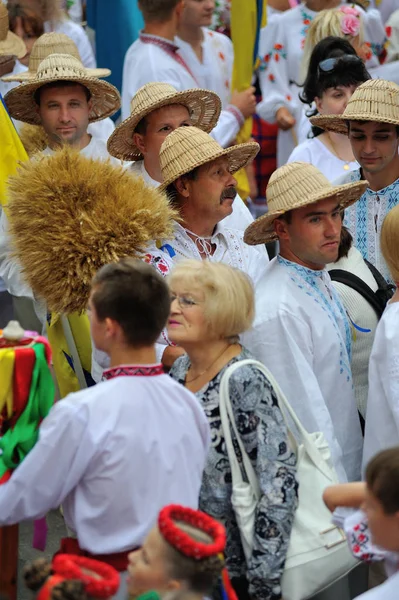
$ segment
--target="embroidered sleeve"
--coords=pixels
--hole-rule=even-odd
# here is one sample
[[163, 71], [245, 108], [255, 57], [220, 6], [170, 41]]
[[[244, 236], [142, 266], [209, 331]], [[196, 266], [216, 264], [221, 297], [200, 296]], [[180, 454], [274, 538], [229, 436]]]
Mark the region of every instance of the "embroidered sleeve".
[[265, 376], [252, 366], [244, 366], [233, 375], [230, 381], [230, 395], [238, 428], [247, 452], [252, 461], [258, 475], [262, 494], [257, 506], [253, 555], [248, 569], [249, 591], [251, 598], [266, 600], [276, 600], [281, 598], [281, 590], [280, 581], [282, 574], [297, 502], [297, 484], [295, 476], [296, 459], [288, 444], [286, 428], [274, 393]]
[[287, 32], [284, 26], [285, 20], [280, 16], [276, 16], [266, 27], [261, 30], [259, 49], [260, 56], [259, 79], [262, 95], [262, 101], [258, 104], [257, 111], [261, 118], [269, 122], [275, 122], [275, 116], [278, 109], [283, 106], [290, 108], [292, 101], [290, 89], [290, 80], [288, 71], [287, 50], [286, 38]]
[[383, 62], [386, 57], [386, 52], [385, 48], [387, 40], [386, 33], [379, 10], [375, 9], [371, 9], [363, 14], [364, 21], [365, 37], [366, 41], [370, 47], [372, 54], [378, 58], [381, 63]]

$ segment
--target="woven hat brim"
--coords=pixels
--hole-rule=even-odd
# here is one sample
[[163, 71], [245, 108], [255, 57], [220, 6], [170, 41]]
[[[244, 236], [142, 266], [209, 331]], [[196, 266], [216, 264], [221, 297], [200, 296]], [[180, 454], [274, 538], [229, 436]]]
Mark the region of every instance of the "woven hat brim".
[[27, 50], [25, 45], [22, 39], [12, 32], [10, 30], [7, 35], [5, 40], [0, 41], [0, 55], [7, 56], [5, 55], [15, 56], [18, 58], [23, 58], [27, 54]]
[[222, 157], [227, 157], [229, 161], [229, 170], [232, 175], [242, 168], [244, 168], [249, 162], [255, 158], [261, 148], [257, 142], [247, 142], [224, 149], [214, 153], [212, 156], [208, 156], [198, 160], [198, 162], [181, 169], [174, 175], [163, 182], [158, 189], [161, 191], [165, 191], [168, 186], [182, 176], [196, 168]]
[[37, 78], [31, 82], [23, 83], [9, 91], [4, 98], [11, 117], [23, 122], [34, 125], [40, 125], [41, 123], [34, 97], [35, 92], [41, 87], [49, 83], [60, 81], [71, 81], [79, 83], [89, 89], [91, 95], [92, 107], [89, 116], [89, 122], [96, 122], [112, 115], [120, 108], [121, 101], [119, 92], [113, 85], [109, 83], [96, 78], [88, 77], [58, 76], [56, 77], [38, 81]]
[[[22, 82], [20, 83], [29, 82], [35, 80], [37, 73], [28, 70], [18, 74], [5, 76], [1, 78], [2, 81], [9, 82]], [[110, 69], [102, 68], [95, 68], [91, 69], [85, 69], [86, 73], [88, 77], [96, 77], [98, 78], [107, 77], [112, 74]]]
[[278, 239], [274, 229], [274, 221], [283, 214], [292, 210], [313, 204], [319, 201], [337, 196], [338, 200], [343, 210], [358, 201], [368, 186], [368, 181], [360, 181], [358, 182], [329, 187], [325, 190], [316, 193], [306, 197], [307, 198], [286, 210], [277, 210], [268, 212], [257, 219], [246, 228], [244, 235], [244, 241], [249, 245], [255, 245], [267, 243], [274, 241]]
[[388, 123], [388, 124], [399, 125], [399, 119], [396, 119], [375, 115], [368, 113], [356, 113], [344, 118], [343, 115], [318, 115], [310, 118], [311, 124], [324, 130], [342, 134], [344, 135], [348, 135], [348, 121], [358, 121]]
[[185, 106], [192, 113], [191, 118], [193, 125], [208, 133], [213, 129], [217, 122], [221, 111], [221, 102], [217, 95], [207, 90], [192, 89], [177, 93], [162, 99], [136, 114], [132, 114], [119, 125], [111, 135], [108, 140], [107, 147], [109, 153], [116, 158], [127, 161], [135, 161], [143, 159], [143, 156], [133, 140], [133, 134], [139, 122], [146, 116], [155, 110], [167, 106], [177, 104]]

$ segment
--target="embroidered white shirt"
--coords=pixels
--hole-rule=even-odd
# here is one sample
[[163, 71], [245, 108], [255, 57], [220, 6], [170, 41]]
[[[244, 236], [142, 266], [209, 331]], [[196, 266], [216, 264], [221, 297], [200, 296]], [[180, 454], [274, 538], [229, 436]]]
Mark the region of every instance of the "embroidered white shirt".
[[153, 376], [122, 376], [111, 379], [86, 390], [71, 394], [55, 405], [40, 427], [38, 442], [7, 483], [0, 486], [0, 526], [43, 516], [50, 510], [62, 505], [66, 526], [75, 531], [81, 548], [96, 554], [107, 554], [127, 550], [140, 545], [156, 521], [160, 509], [167, 504], [176, 503], [197, 508], [202, 475], [209, 446], [210, 434], [207, 418], [194, 395], [165, 374]]
[[345, 311], [333, 286], [326, 270], [314, 271], [278, 257], [270, 262], [257, 286], [256, 301], [256, 315], [253, 329], [242, 336], [243, 345], [258, 359], [266, 365], [276, 378], [307, 432], [322, 431], [329, 445], [334, 466], [341, 481], [359, 479], [362, 449], [362, 437], [353, 390], [350, 363], [351, 332]]
[[222, 102], [222, 107], [227, 109], [231, 96], [231, 84], [234, 55], [232, 41], [225, 35], [203, 27], [202, 58], [202, 63], [199, 59], [191, 45], [178, 37], [176, 38], [180, 53], [186, 63], [194, 74], [198, 83], [202, 88], [211, 90], [218, 94]]
[[[380, 243], [381, 228], [386, 215], [395, 206], [399, 203], [399, 178], [390, 185], [376, 192], [368, 188], [357, 202], [345, 210], [345, 224], [350, 231], [353, 237], [355, 247], [361, 252], [362, 256], [375, 266], [387, 280], [391, 280], [391, 276], [381, 252]], [[347, 174], [333, 182], [336, 185], [359, 181], [361, 176], [359, 169]]]
[[399, 439], [399, 303], [391, 302], [387, 306], [378, 324], [369, 363], [369, 388], [363, 459], [363, 468], [365, 468], [370, 459], [381, 450], [398, 445]]

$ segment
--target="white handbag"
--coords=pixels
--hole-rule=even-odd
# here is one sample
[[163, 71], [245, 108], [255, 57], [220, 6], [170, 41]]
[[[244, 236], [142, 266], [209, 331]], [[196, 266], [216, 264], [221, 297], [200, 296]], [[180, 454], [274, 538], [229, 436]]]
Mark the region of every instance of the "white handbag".
[[[229, 379], [236, 370], [245, 365], [256, 366], [265, 376], [272, 386], [288, 429], [290, 442], [297, 458], [297, 479], [299, 484], [298, 503], [291, 534], [282, 581], [282, 597], [286, 600], [306, 600], [331, 585], [351, 571], [358, 563], [350, 551], [343, 531], [331, 523], [331, 516], [322, 499], [323, 490], [329, 485], [338, 483], [338, 478], [332, 465], [330, 451], [323, 434], [319, 432], [309, 434], [303, 427], [273, 376], [263, 364], [250, 358], [236, 363], [228, 367], [221, 380], [219, 406], [223, 432], [232, 473], [233, 486], [231, 499], [247, 563], [249, 563], [252, 552], [256, 507], [261, 494], [257, 477], [237, 429], [229, 395]], [[230, 424], [240, 449], [247, 482], [245, 481], [233, 447]], [[298, 443], [292, 434], [288, 421], [288, 417], [295, 426], [301, 443]]]

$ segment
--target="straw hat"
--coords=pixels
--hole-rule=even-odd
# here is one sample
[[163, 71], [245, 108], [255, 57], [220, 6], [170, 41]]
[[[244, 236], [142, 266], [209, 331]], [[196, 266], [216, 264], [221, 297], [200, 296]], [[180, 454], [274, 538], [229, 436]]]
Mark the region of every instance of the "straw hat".
[[181, 176], [191, 171], [195, 168], [225, 156], [229, 162], [229, 170], [232, 174], [244, 167], [258, 154], [260, 147], [258, 143], [254, 142], [243, 143], [224, 149], [207, 133], [195, 127], [180, 127], [167, 136], [161, 147], [160, 154], [160, 163], [164, 181], [159, 189], [164, 190]]
[[142, 155], [132, 139], [134, 131], [141, 119], [155, 110], [168, 105], [179, 104], [187, 107], [191, 116], [191, 121], [193, 125], [207, 132], [211, 131], [217, 122], [221, 111], [221, 102], [218, 96], [211, 91], [200, 89], [191, 89], [180, 93], [170, 84], [158, 82], [153, 82], [145, 85], [139, 89], [131, 101], [131, 115], [117, 127], [108, 140], [108, 150], [111, 155], [119, 159], [134, 161], [142, 159]]
[[399, 86], [393, 82], [381, 79], [371, 79], [361, 84], [355, 91], [348, 102], [344, 112], [340, 115], [320, 115], [310, 118], [312, 124], [322, 129], [348, 135], [348, 130], [347, 121], [369, 121], [399, 125]]
[[245, 231], [244, 240], [247, 244], [252, 245], [267, 243], [277, 239], [273, 225], [276, 218], [291, 210], [303, 207], [328, 198], [336, 197], [343, 210], [358, 200], [368, 186], [368, 181], [363, 181], [337, 186], [333, 186], [329, 181], [317, 168], [310, 164], [302, 162], [294, 162], [283, 166], [275, 171], [270, 178], [266, 191], [268, 207], [268, 212], [249, 225]]
[[[29, 66], [28, 70], [18, 74], [5, 76], [1, 79], [8, 82], [13, 81], [21, 82], [32, 81], [36, 77], [38, 68], [40, 63], [51, 54], [69, 54], [81, 62], [81, 58], [77, 47], [73, 40], [65, 34], [61, 33], [52, 32], [44, 34], [37, 39], [32, 48], [29, 59]], [[106, 77], [111, 74], [111, 70], [104, 68], [96, 68], [92, 69], [86, 69], [86, 74], [91, 77]]]
[[94, 77], [89, 77], [81, 62], [72, 56], [63, 54], [54, 54], [49, 56], [40, 63], [36, 78], [28, 82], [22, 84], [8, 92], [5, 97], [5, 101], [10, 114], [14, 118], [33, 125], [41, 124], [40, 117], [37, 111], [37, 105], [34, 98], [35, 92], [41, 87], [49, 83], [60, 81], [71, 81], [82, 84], [90, 91], [92, 106], [89, 116], [89, 121], [94, 122], [105, 118], [115, 113], [120, 106], [120, 96], [118, 90], [110, 84]]
[[21, 58], [25, 56], [27, 52], [27, 50], [23, 40], [9, 30], [9, 20], [8, 11], [5, 5], [0, 2], [0, 55], [5, 56], [16, 56], [17, 58]]

